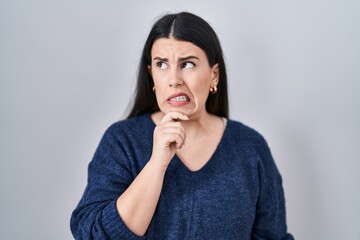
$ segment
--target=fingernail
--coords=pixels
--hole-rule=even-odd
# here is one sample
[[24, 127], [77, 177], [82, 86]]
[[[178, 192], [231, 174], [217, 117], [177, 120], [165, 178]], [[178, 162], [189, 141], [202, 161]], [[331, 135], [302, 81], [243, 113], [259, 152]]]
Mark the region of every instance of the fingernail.
[[189, 120], [189, 118], [185, 115], [182, 116], [186, 119], [184, 120]]

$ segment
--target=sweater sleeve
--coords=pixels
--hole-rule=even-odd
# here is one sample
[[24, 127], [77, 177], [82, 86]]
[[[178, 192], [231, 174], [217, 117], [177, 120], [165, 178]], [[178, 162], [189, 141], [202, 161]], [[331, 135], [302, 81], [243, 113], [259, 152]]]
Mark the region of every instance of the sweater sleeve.
[[122, 220], [116, 208], [116, 199], [124, 192], [134, 179], [129, 160], [126, 153], [126, 149], [122, 145], [121, 140], [114, 135], [114, 130], [110, 127], [105, 133], [100, 143], [88, 168], [88, 180], [86, 189], [78, 205], [72, 214], [70, 223], [72, 233], [75, 239], [145, 239], [147, 236], [139, 237], [129, 230]]
[[278, 240], [294, 240], [293, 236], [287, 232], [286, 217], [285, 202], [284, 193], [282, 185], [282, 179], [274, 161], [269, 148], [264, 138], [261, 137], [256, 146], [260, 159], [258, 166], [260, 188], [255, 221], [252, 233], [252, 240], [263, 240], [267, 239]]

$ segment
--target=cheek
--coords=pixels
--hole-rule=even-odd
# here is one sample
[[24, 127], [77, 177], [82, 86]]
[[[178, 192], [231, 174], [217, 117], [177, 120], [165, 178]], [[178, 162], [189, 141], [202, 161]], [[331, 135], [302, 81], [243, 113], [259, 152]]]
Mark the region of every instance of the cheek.
[[209, 93], [209, 89], [211, 84], [211, 80], [209, 74], [208, 76], [208, 72], [202, 72], [204, 73], [200, 74], [196, 77], [195, 81], [192, 81], [191, 87], [195, 96], [193, 97], [197, 97], [200, 101], [200, 99], [206, 101]]
[[154, 85], [156, 88], [156, 92], [161, 92], [166, 86], [166, 84], [164, 76], [158, 73], [154, 73], [152, 76], [153, 81]]
[[[164, 84], [164, 80], [161, 78], [161, 74], [159, 77], [159, 74], [153, 74], [153, 80], [155, 88], [155, 94], [157, 101], [158, 101], [162, 99], [166, 98], [166, 84]], [[160, 103], [161, 101], [157, 103], [161, 104]]]
[[191, 86], [193, 96], [195, 101], [199, 103], [205, 103], [208, 97], [209, 91], [208, 86], [207, 88], [207, 83], [204, 83], [200, 84], [195, 84]]
[[158, 80], [160, 79], [159, 73], [157, 71], [153, 71], [155, 72], [152, 72], [152, 78], [155, 85], [156, 85], [160, 84], [158, 83], [162, 81]]

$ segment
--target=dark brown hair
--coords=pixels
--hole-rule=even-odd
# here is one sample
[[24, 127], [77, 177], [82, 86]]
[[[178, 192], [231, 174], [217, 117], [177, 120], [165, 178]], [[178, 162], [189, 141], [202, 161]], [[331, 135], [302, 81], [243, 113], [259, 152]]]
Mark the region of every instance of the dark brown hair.
[[190, 42], [201, 48], [206, 53], [210, 67], [214, 67], [215, 63], [219, 65], [219, 77], [218, 90], [216, 94], [210, 94], [206, 102], [206, 108], [208, 112], [219, 116], [228, 118], [229, 114], [226, 70], [222, 51], [220, 43], [216, 34], [210, 25], [203, 19], [193, 14], [185, 12], [174, 14], [168, 14], [160, 18], [153, 26], [146, 41], [142, 54], [139, 65], [136, 90], [133, 104], [129, 113], [128, 118], [134, 117], [146, 113], [152, 113], [159, 110], [155, 95], [152, 89], [154, 84], [151, 75], [149, 74], [147, 66], [151, 64], [151, 49], [156, 39], [163, 38], [168, 38], [172, 37], [178, 40]]

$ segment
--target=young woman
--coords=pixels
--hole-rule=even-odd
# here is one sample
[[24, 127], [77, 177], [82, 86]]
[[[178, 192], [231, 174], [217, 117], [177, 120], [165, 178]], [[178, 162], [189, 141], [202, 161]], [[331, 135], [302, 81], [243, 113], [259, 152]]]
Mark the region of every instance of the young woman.
[[141, 59], [134, 105], [127, 119], [113, 124], [105, 133], [89, 166], [88, 173], [88, 184], [81, 200], [71, 217], [71, 230], [76, 239], [229, 239], [294, 239], [287, 231], [285, 213], [285, 204], [281, 178], [266, 142], [260, 134], [239, 122], [228, 119], [228, 103], [226, 71], [221, 48], [218, 38], [208, 23], [199, 17], [189, 13], [184, 12], [164, 16], [155, 23], [147, 39]]

